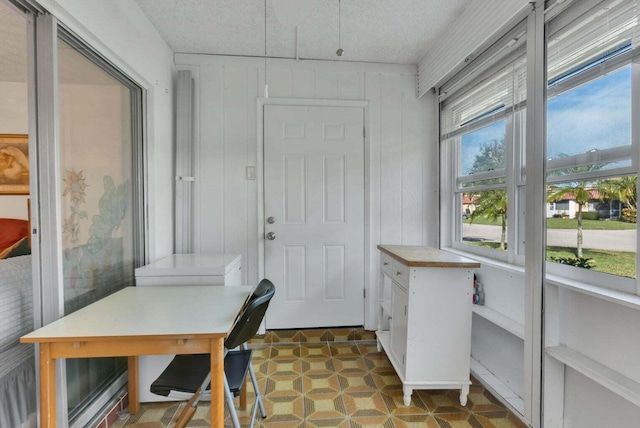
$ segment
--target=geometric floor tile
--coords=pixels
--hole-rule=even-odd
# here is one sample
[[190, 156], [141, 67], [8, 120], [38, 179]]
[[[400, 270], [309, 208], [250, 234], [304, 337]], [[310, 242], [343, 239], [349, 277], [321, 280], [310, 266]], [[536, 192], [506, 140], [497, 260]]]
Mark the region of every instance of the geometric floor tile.
[[[271, 331], [250, 341], [250, 347], [254, 349], [253, 364], [263, 396], [268, 418], [257, 418], [254, 427], [293, 428], [414, 428], [526, 428], [523, 423], [477, 382], [473, 379], [466, 407], [459, 404], [459, 390], [413, 390], [410, 406], [404, 406], [402, 386], [385, 353], [377, 351], [374, 333], [360, 328], [284, 330]], [[108, 428], [162, 428], [173, 427], [185, 403], [143, 403], [138, 414], [113, 424]], [[188, 427], [210, 427], [208, 402], [201, 402]], [[241, 426], [249, 426], [251, 408], [255, 395], [249, 381], [247, 409], [238, 411]], [[225, 427], [231, 427], [231, 419], [226, 418]]]

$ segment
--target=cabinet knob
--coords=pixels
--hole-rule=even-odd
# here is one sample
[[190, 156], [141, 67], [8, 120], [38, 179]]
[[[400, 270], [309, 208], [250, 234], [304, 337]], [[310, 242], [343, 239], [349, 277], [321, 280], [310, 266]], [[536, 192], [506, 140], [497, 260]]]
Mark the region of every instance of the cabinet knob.
[[389, 265], [389, 262], [384, 262], [383, 265], [385, 266]]
[[396, 275], [400, 276], [398, 275], [401, 275], [401, 273], [402, 272], [398, 271], [397, 270]]

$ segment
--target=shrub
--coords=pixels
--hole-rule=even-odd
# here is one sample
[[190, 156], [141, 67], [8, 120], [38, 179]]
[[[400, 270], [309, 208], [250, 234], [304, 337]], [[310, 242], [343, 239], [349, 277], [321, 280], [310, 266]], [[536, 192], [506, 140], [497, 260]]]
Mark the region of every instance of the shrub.
[[582, 257], [571, 257], [551, 256], [550, 259], [556, 263], [565, 264], [582, 268], [588, 269], [592, 269], [594, 266], [593, 259]]
[[599, 220], [599, 213], [596, 211], [588, 211], [582, 213], [582, 219], [587, 220]]
[[637, 210], [633, 208], [624, 208], [622, 209], [622, 213], [621, 220], [624, 222], [633, 223], [637, 223]]

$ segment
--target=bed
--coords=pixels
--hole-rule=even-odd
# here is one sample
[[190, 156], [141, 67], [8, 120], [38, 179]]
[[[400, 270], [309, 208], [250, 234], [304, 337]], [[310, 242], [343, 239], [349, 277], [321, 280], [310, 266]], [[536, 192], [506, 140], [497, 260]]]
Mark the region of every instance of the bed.
[[29, 235], [29, 226], [27, 220], [11, 219], [0, 219], [0, 428], [10, 428], [28, 426], [30, 419], [36, 410], [35, 369], [34, 351], [32, 345], [18, 344], [19, 337], [33, 330], [33, 292]]

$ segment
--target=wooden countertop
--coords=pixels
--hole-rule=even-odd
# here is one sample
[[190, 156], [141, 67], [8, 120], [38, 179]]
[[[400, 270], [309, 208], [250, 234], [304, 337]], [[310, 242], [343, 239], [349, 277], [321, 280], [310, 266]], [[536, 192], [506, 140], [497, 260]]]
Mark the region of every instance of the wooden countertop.
[[411, 267], [434, 267], [457, 268], [480, 268], [479, 262], [431, 247], [394, 245], [377, 245], [378, 249], [404, 264]]

